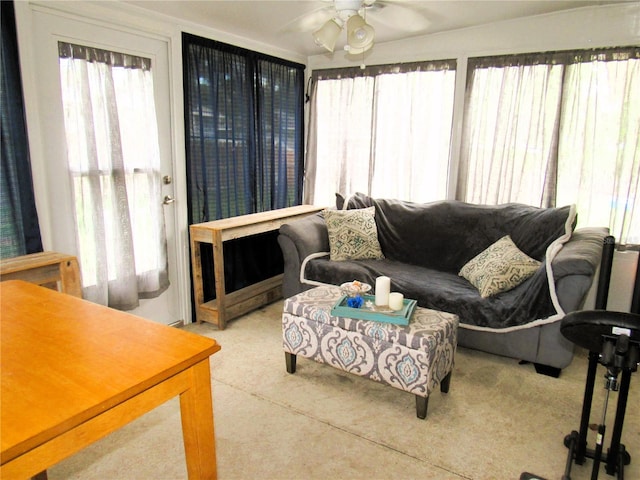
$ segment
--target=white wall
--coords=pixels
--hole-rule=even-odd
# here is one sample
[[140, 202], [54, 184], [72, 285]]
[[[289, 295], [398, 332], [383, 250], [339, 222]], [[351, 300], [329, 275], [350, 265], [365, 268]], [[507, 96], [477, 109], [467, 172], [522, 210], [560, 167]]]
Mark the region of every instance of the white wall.
[[[365, 57], [366, 64], [379, 64], [450, 58], [456, 58], [458, 62], [452, 155], [454, 159], [458, 157], [463, 102], [456, 100], [463, 98], [467, 57], [473, 56], [596, 47], [640, 45], [640, 2], [616, 5], [598, 6], [516, 20], [376, 45]], [[172, 121], [174, 129], [174, 143], [179, 146], [185, 144], [182, 115], [182, 71], [180, 34], [184, 31], [305, 64], [309, 70], [362, 64], [362, 59], [349, 59], [342, 53], [304, 58], [295, 53], [283, 51], [250, 39], [192, 24], [186, 24], [167, 17], [152, 16], [131, 6], [115, 2], [33, 2], [17, 1], [16, 8], [18, 34], [24, 71], [37, 76], [37, 68], [29, 49], [38, 47], [29, 44], [30, 14], [32, 8], [57, 9], [87, 21], [114, 24], [124, 29], [137, 30], [169, 39], [171, 60], [170, 80], [172, 91], [173, 110], [178, 113]], [[37, 122], [28, 121], [34, 114], [34, 98], [38, 96], [33, 79], [28, 75], [23, 79], [36, 190], [46, 191], [48, 179], [37, 166], [46, 162], [46, 153], [39, 147]], [[611, 289], [622, 308], [627, 302], [625, 293], [632, 282], [631, 270], [635, 274], [635, 255], [615, 255], [621, 266], [615, 267]], [[46, 215], [43, 200], [36, 191], [36, 201], [43, 230], [45, 249], [54, 226]], [[175, 152], [176, 172], [185, 172], [184, 148], [177, 147]], [[186, 196], [186, 178], [176, 179], [177, 195]], [[186, 226], [186, 211], [182, 216]], [[615, 301], [611, 295], [610, 306]]]
[[[623, 252], [615, 252], [614, 255], [612, 269], [612, 275], [607, 302], [607, 309], [610, 310], [628, 312], [630, 308], [638, 259], [638, 252], [632, 251], [625, 251]], [[585, 309], [591, 309], [595, 306], [596, 290], [596, 285], [593, 285], [585, 301]]]
[[610, 310], [623, 311], [629, 311], [636, 272], [639, 252], [629, 251], [617, 252], [614, 255], [612, 270], [612, 283], [610, 287], [607, 308]]

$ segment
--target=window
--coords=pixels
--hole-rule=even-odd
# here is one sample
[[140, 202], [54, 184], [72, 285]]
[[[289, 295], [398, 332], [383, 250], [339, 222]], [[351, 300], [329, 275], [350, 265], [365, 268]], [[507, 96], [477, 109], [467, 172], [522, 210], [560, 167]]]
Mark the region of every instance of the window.
[[94, 302], [125, 310], [137, 307], [141, 298], [152, 298], [161, 294], [168, 286], [165, 226], [161, 201], [160, 156], [150, 59], [77, 45], [59, 42], [59, 59], [67, 145], [68, 166], [73, 190], [79, 257], [83, 283], [83, 297]]
[[335, 193], [348, 194], [359, 192], [381, 197], [392, 197], [422, 202], [445, 198], [448, 178], [455, 78], [455, 61], [444, 61], [353, 69], [313, 71], [313, 87], [305, 189], [305, 202], [331, 206]]
[[626, 52], [578, 55], [568, 66], [565, 76], [558, 158], [558, 175], [557, 204], [577, 203], [579, 215], [578, 220], [581, 225], [608, 225], [612, 233], [621, 244], [640, 245], [640, 49], [636, 49], [636, 55], [634, 59]]
[[578, 226], [607, 226], [620, 244], [640, 244], [640, 99], [640, 48], [622, 48], [601, 51], [563, 52], [470, 59], [457, 198], [468, 202], [487, 203], [521, 202], [539, 206], [577, 204]]
[[189, 214], [191, 224], [296, 205], [301, 202], [303, 151], [303, 104], [304, 66], [296, 64], [192, 35], [183, 34], [183, 51], [185, 102], [186, 113], [185, 118], [188, 178]]
[[528, 58], [516, 63], [507, 62], [508, 58], [496, 63], [470, 63], [473, 75], [465, 113], [465, 127], [462, 148], [461, 176], [459, 180], [459, 197], [464, 201], [481, 204], [497, 204], [515, 202], [548, 207], [552, 201], [546, 198], [548, 177], [555, 169], [557, 142], [557, 121], [560, 105], [563, 68], [552, 61], [547, 63], [527, 62]]
[[[303, 144], [303, 104], [304, 66], [193, 35], [183, 34], [183, 54], [186, 146], [189, 224], [198, 223], [241, 215], [266, 211], [300, 204], [302, 199]], [[228, 293], [281, 273], [284, 261], [277, 240], [277, 232], [225, 242], [225, 288]], [[201, 251], [204, 296], [206, 301], [215, 297], [211, 247], [203, 244]]]

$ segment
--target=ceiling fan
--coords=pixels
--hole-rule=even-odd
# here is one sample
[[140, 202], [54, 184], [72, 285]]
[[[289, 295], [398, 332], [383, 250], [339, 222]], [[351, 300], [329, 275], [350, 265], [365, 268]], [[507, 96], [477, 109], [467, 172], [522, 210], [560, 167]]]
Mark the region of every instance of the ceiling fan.
[[[428, 22], [421, 14], [407, 6], [399, 5], [402, 0], [331, 0], [331, 6], [325, 7], [314, 13], [324, 16], [322, 24], [313, 29], [312, 35], [316, 44], [323, 47], [330, 52], [334, 51], [336, 43], [342, 31], [346, 26], [347, 39], [344, 49], [350, 54], [359, 54], [368, 50], [373, 46], [375, 38], [375, 28], [367, 21], [369, 16], [376, 21], [401, 30], [416, 31], [426, 28]], [[325, 21], [327, 14], [330, 18]]]

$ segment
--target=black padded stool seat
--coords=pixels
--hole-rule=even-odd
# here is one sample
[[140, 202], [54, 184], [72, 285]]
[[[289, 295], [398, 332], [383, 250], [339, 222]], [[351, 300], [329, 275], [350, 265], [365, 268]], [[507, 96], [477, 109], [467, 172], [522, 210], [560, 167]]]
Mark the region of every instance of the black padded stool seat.
[[590, 310], [588, 311], [578, 311], [567, 314], [562, 320], [560, 329], [562, 334], [569, 340], [577, 345], [586, 349], [591, 352], [600, 352], [602, 349], [602, 335], [619, 335], [620, 329], [627, 329], [631, 332], [626, 333], [631, 340], [640, 341], [640, 314], [599, 310]]

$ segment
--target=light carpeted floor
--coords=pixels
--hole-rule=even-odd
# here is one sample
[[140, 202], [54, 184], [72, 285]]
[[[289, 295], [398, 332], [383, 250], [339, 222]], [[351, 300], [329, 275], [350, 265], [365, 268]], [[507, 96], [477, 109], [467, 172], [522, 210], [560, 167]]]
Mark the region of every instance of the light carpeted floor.
[[[579, 427], [587, 357], [582, 350], [558, 380], [536, 374], [532, 365], [519, 365], [517, 361], [459, 347], [449, 394], [432, 393], [426, 421], [415, 418], [415, 396], [299, 357], [296, 375], [287, 374], [281, 344], [280, 316], [281, 301], [231, 322], [223, 332], [208, 324], [191, 324], [185, 329], [217, 339], [223, 349], [211, 358], [218, 471], [219, 479], [518, 479], [524, 470], [552, 480], [562, 478], [568, 453], [562, 442], [566, 434]], [[174, 399], [49, 470], [49, 479], [149, 480], [186, 478], [178, 399]], [[627, 479], [640, 479], [640, 373], [633, 374], [622, 441], [633, 459], [624, 471]], [[600, 422], [604, 395], [604, 368], [599, 369], [591, 423]], [[609, 403], [605, 446], [609, 446], [618, 393], [613, 393]], [[591, 461], [582, 466], [573, 465], [572, 478], [576, 480], [591, 478]], [[601, 467], [600, 478], [612, 478]], [[596, 439], [591, 433], [588, 446], [593, 447]]]

